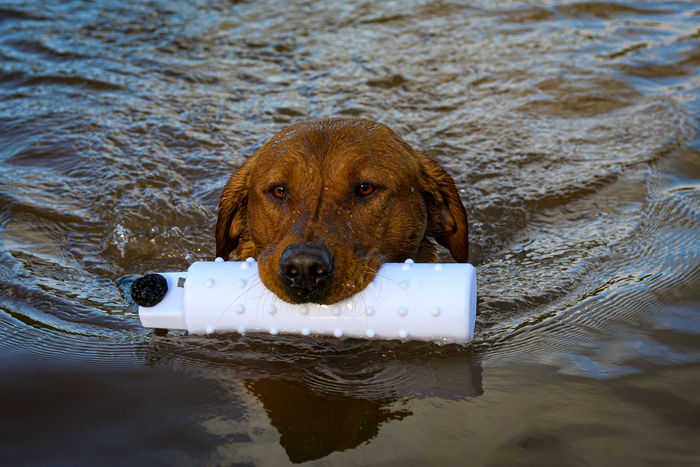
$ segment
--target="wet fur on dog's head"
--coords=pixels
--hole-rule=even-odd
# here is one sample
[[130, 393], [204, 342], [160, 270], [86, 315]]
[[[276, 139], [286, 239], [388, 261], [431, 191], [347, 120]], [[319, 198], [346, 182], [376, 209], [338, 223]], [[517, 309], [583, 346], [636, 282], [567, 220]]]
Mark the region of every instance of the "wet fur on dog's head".
[[[452, 178], [436, 163], [426, 156], [416, 152], [396, 134], [384, 125], [364, 119], [328, 119], [305, 122], [284, 128], [231, 176], [222, 194], [216, 232], [217, 256], [238, 261], [252, 256], [258, 260], [260, 277], [266, 287], [282, 299], [292, 303], [310, 302], [330, 304], [344, 299], [367, 287], [383, 262], [402, 262], [408, 258], [418, 262], [436, 261], [436, 251], [428, 236], [446, 247], [457, 262], [468, 262], [467, 216]], [[324, 269], [316, 267], [324, 277], [308, 287], [297, 288], [288, 270], [289, 257], [303, 250], [307, 256], [321, 256]]]

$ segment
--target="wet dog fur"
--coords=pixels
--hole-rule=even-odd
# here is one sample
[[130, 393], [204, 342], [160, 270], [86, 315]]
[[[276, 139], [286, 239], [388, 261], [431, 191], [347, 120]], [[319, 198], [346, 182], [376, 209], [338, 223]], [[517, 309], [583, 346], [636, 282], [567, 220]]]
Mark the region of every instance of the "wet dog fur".
[[437, 260], [436, 248], [431, 238], [448, 249], [456, 262], [468, 262], [468, 226], [466, 213], [453, 180], [447, 172], [428, 156], [415, 151], [394, 132], [384, 125], [369, 120], [336, 118], [303, 122], [283, 129], [235, 172], [226, 185], [221, 196], [216, 231], [216, 255], [225, 259], [242, 260], [252, 256], [258, 260], [260, 278], [265, 286], [286, 302], [331, 304], [349, 297], [369, 285], [383, 262], [402, 262], [409, 258], [417, 262], [433, 262]]

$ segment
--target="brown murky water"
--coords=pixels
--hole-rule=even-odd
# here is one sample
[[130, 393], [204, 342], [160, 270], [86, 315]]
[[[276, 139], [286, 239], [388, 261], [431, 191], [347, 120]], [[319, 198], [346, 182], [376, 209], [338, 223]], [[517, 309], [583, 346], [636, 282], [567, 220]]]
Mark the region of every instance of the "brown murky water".
[[[393, 2], [235, 2], [220, 0], [150, 2], [4, 0], [0, 5], [0, 399], [2, 403], [0, 463], [274, 464], [316, 461], [324, 465], [700, 464], [700, 110], [700, 6], [692, 2]], [[160, 336], [140, 327], [136, 313], [119, 295], [132, 277], [147, 271], [181, 270], [194, 260], [212, 259], [217, 197], [231, 170], [285, 124], [327, 116], [363, 116], [389, 124], [417, 149], [433, 152], [456, 178], [471, 220], [471, 243], [479, 281], [477, 337], [471, 346], [258, 336]]]

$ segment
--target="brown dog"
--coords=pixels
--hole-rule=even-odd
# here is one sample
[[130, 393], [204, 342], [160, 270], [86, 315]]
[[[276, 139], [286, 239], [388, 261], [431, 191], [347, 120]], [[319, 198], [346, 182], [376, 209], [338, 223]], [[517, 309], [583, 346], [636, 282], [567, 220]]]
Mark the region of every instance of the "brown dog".
[[467, 217], [453, 180], [439, 165], [424, 155], [417, 153], [395, 133], [384, 125], [364, 119], [328, 119], [300, 123], [284, 129], [267, 143], [230, 178], [222, 194], [216, 231], [217, 257], [241, 260], [251, 256], [258, 260], [260, 277], [265, 286], [286, 302], [331, 304], [346, 298], [367, 287], [383, 262], [402, 262], [409, 258], [417, 262], [436, 261], [436, 251], [428, 236], [447, 248], [457, 262], [468, 262]]

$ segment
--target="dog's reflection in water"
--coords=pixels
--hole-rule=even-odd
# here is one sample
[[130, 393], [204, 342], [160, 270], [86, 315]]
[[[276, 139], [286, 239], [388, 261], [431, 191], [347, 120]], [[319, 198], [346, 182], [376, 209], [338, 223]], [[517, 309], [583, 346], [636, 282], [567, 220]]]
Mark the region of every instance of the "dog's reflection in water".
[[[324, 389], [323, 383], [308, 385], [308, 378], [293, 379], [291, 375], [275, 377], [271, 376], [247, 380], [245, 387], [261, 401], [272, 425], [277, 429], [280, 435], [280, 442], [293, 464], [323, 458], [334, 452], [352, 449], [376, 437], [383, 425], [410, 417], [413, 413], [401, 402], [415, 398], [437, 397], [449, 400], [456, 400], [479, 396], [483, 393], [480, 366], [472, 356], [460, 351], [452, 355], [411, 363], [404, 360], [391, 362], [381, 370], [381, 375], [375, 375], [367, 380], [345, 380], [342, 385], [334, 384]], [[380, 381], [383, 374], [388, 380]]]

